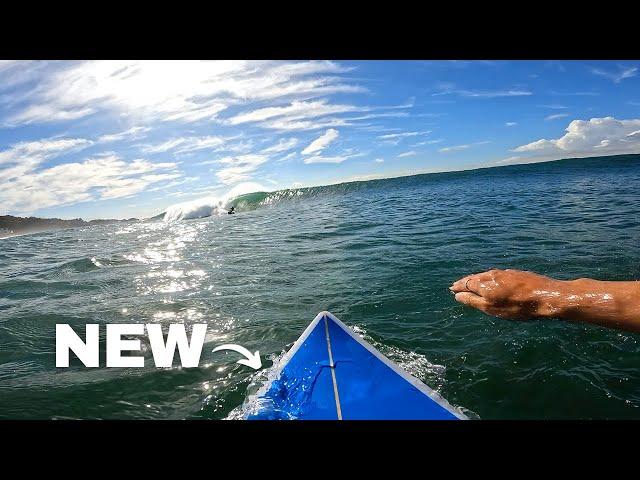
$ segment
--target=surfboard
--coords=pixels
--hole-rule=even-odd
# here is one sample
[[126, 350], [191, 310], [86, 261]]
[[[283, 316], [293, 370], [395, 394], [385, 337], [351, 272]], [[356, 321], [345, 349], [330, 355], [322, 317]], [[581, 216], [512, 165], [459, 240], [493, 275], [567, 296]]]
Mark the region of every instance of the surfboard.
[[467, 418], [459, 409], [455, 408], [436, 392], [391, 361], [332, 314], [325, 311], [319, 313], [278, 364], [269, 381], [257, 392], [255, 405], [245, 417], [250, 420], [268, 420], [289, 419], [312, 420], [455, 420]]

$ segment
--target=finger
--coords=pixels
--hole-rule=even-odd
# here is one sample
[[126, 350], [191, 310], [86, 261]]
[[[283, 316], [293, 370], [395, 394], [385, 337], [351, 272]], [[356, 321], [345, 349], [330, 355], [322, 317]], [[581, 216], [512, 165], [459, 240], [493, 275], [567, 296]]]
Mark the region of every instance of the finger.
[[475, 275], [468, 279], [466, 283], [466, 290], [480, 296], [482, 295], [481, 286], [483, 283], [482, 277], [487, 274], [485, 272]]
[[483, 282], [489, 279], [490, 275], [489, 271], [466, 276], [455, 282], [450, 288], [451, 291], [455, 293], [460, 292], [472, 292], [480, 295], [482, 291], [482, 286]]
[[471, 277], [470, 276], [466, 276], [454, 282], [453, 283], [449, 288], [449, 290], [455, 293], [465, 291], [465, 286], [466, 280]]
[[455, 294], [455, 300], [463, 304], [473, 307], [482, 311], [486, 311], [490, 306], [486, 299], [473, 293], [469, 292], [460, 292]]
[[452, 292], [460, 292], [469, 291], [466, 286], [467, 284], [468, 283], [466, 282], [478, 274], [471, 274], [460, 279], [453, 283], [449, 288]]

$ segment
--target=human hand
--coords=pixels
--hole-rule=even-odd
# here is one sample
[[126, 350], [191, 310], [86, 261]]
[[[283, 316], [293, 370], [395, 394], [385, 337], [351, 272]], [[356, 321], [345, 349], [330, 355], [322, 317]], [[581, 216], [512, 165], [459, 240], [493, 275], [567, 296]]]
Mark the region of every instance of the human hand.
[[522, 320], [552, 315], [556, 309], [553, 302], [561, 296], [561, 281], [526, 271], [506, 269], [506, 270], [493, 269], [488, 271], [467, 276], [453, 283], [450, 289], [455, 295], [456, 301], [478, 309], [489, 315], [504, 318]]

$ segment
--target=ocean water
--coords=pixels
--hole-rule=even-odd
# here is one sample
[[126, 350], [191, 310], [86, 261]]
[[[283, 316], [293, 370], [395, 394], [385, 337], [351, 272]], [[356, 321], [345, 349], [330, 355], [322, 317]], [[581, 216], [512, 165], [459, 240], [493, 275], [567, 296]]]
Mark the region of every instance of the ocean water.
[[[319, 311], [330, 310], [385, 354], [475, 418], [490, 419], [640, 418], [640, 335], [556, 320], [517, 322], [493, 318], [455, 303], [447, 287], [460, 276], [494, 267], [527, 269], [564, 279], [584, 277], [612, 280], [640, 279], [640, 155], [572, 160], [453, 173], [426, 175], [245, 196], [235, 201], [239, 213], [167, 223], [163, 221], [62, 230], [0, 240], [0, 418], [97, 418], [216, 419], [237, 417], [244, 403], [269, 375], [271, 365], [287, 350]], [[83, 334], [85, 323], [208, 323], [208, 333], [199, 368], [154, 368], [146, 336], [142, 338], [146, 368], [86, 368], [74, 360], [70, 368], [55, 368], [55, 324], [67, 323]], [[240, 356], [210, 351], [221, 343], [236, 343], [261, 352], [265, 369], [256, 372], [235, 362]], [[101, 332], [101, 366], [104, 362], [104, 328]]]

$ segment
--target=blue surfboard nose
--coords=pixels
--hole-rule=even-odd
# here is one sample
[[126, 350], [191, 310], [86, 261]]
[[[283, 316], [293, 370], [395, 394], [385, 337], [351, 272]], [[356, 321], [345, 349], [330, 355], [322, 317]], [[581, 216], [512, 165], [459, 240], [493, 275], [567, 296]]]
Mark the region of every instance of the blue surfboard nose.
[[326, 311], [319, 313], [280, 362], [274, 380], [261, 389], [258, 395], [257, 411], [248, 415], [246, 419], [257, 420], [295, 419], [310, 420], [447, 420], [467, 419], [465, 415], [451, 405], [436, 392], [392, 362], [332, 314]]

